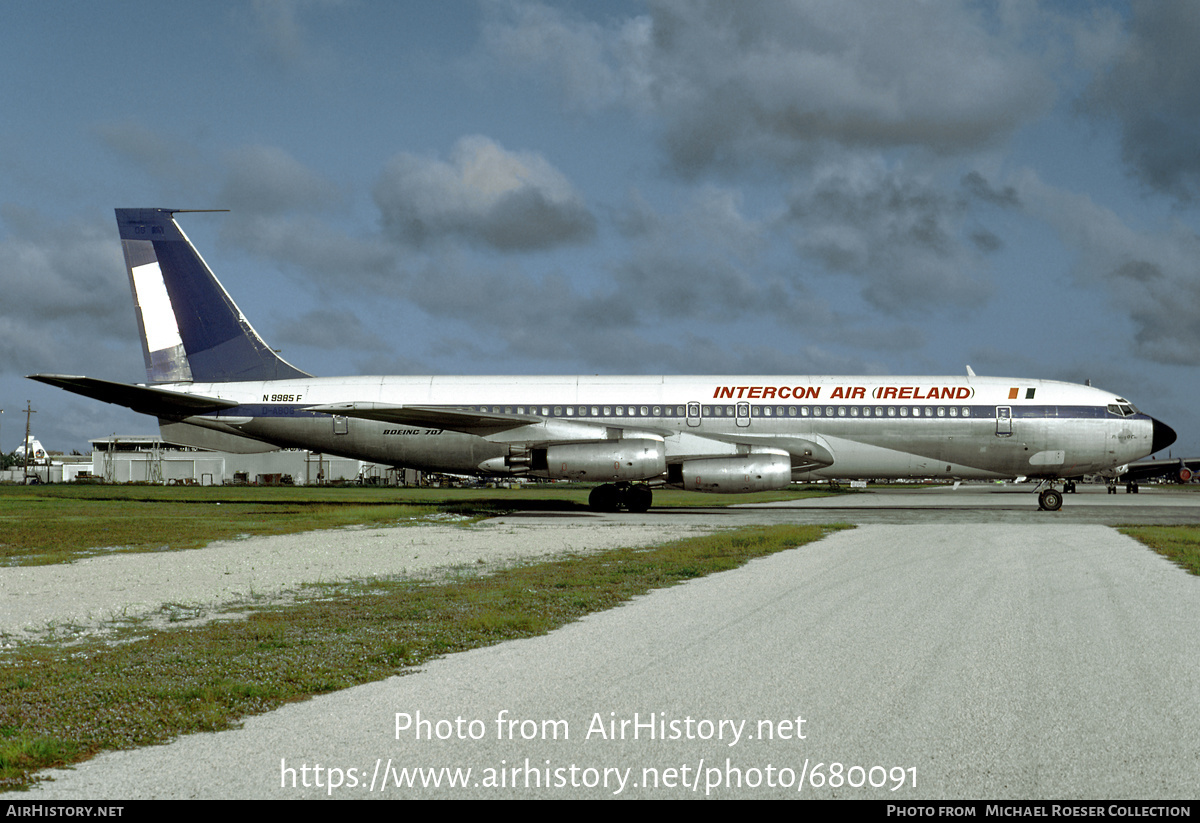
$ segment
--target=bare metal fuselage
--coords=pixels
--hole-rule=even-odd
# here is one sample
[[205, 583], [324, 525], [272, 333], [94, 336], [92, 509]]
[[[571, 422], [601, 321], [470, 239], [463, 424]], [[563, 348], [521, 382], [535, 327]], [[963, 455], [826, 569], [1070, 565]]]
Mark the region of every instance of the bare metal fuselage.
[[[238, 402], [236, 407], [186, 419], [186, 424], [288, 447], [302, 448], [398, 466], [445, 472], [506, 474], [496, 468], [517, 444], [661, 438], [669, 461], [782, 452], [792, 456], [792, 479], [908, 477], [996, 478], [1073, 476], [1108, 470], [1151, 453], [1155, 422], [1146, 415], [1113, 413], [1115, 396], [1102, 390], [1064, 383], [996, 378], [726, 377], [361, 377], [160, 386]], [[470, 410], [537, 420], [484, 436], [455, 430], [365, 418], [363, 409], [372, 407]], [[343, 415], [313, 409], [340, 403], [349, 406]]]

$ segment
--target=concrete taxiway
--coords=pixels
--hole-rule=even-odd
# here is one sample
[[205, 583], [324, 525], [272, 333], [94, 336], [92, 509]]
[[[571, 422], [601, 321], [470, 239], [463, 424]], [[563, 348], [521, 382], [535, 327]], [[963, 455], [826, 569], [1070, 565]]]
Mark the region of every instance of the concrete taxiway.
[[[1138, 495], [1069, 494], [1061, 513], [1037, 512], [1034, 495], [985, 490], [877, 494], [702, 512], [669, 511], [597, 517], [741, 525], [748, 522], [856, 522], [859, 527], [731, 571], [651, 594], [538, 638], [511, 642], [434, 661], [418, 673], [340, 692], [247, 720], [240, 730], [188, 737], [164, 747], [103, 755], [38, 786], [27, 798], [249, 797], [311, 798], [468, 797], [770, 797], [1094, 799], [1195, 798], [1200, 751], [1200, 581], [1114, 530], [1108, 523], [1200, 522], [1200, 497], [1155, 489]], [[536, 523], [539, 518], [524, 514], [506, 522]]]
[[[1104, 485], [1079, 485], [1077, 493], [1065, 494], [1062, 508], [1057, 512], [1038, 511], [1036, 485], [965, 484], [957, 488], [950, 486], [868, 489], [859, 493], [777, 503], [737, 505], [721, 510], [727, 516], [737, 517], [747, 509], [753, 509], [753, 522], [794, 522], [813, 523], [846, 522], [857, 524], [983, 523], [1042, 524], [1134, 524], [1155, 525], [1200, 523], [1200, 493], [1183, 491], [1169, 485], [1144, 487], [1139, 494], [1108, 494]], [[687, 509], [676, 509], [673, 513], [686, 516]]]

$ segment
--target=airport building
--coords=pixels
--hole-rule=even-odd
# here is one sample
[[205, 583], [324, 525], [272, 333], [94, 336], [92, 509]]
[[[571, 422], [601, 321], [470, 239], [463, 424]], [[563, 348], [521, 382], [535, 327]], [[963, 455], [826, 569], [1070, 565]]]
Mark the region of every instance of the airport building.
[[239, 483], [266, 485], [316, 485], [328, 483], [360, 482], [365, 484], [398, 485], [418, 482], [416, 472], [403, 472], [387, 466], [300, 450], [281, 450], [251, 454], [210, 451], [166, 443], [158, 435], [128, 435], [89, 440], [93, 449], [90, 463], [49, 467], [55, 476], [46, 478], [42, 482], [65, 482], [90, 478], [109, 483], [139, 482], [172, 485], [221, 485]]

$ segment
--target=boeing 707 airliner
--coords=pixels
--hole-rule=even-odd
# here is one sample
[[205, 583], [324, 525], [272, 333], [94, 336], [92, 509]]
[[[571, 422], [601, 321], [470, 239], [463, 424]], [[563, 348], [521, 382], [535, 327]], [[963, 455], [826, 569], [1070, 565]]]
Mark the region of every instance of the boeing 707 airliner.
[[174, 219], [179, 209], [143, 208], [115, 210], [145, 357], [147, 383], [129, 384], [58, 374], [30, 375], [33, 379], [157, 417], [165, 441], [243, 453], [295, 447], [400, 467], [462, 474], [560, 479], [598, 483], [589, 498], [592, 509], [646, 511], [658, 486], [730, 494], [787, 488], [793, 481], [876, 478], [1041, 479], [1040, 507], [1056, 511], [1063, 499], [1054, 482], [1062, 478], [1113, 471], [1172, 444], [1176, 432], [1117, 395], [1097, 388], [1048, 380], [963, 376], [927, 377], [787, 376], [394, 376], [314, 377], [283, 360], [263, 342]]

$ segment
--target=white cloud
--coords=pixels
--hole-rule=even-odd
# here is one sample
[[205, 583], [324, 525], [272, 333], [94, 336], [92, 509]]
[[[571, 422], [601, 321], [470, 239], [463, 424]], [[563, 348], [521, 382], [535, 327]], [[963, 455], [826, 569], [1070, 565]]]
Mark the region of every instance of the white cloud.
[[829, 272], [852, 275], [863, 281], [863, 297], [885, 314], [928, 313], [932, 307], [957, 309], [980, 306], [991, 292], [978, 248], [996, 245], [971, 240], [965, 219], [966, 205], [963, 198], [945, 190], [931, 180], [907, 173], [903, 168], [887, 169], [881, 162], [847, 161], [825, 167], [793, 190], [788, 218], [797, 251], [816, 260]]
[[272, 62], [285, 69], [301, 69], [315, 74], [333, 62], [332, 52], [319, 43], [319, 38], [312, 33], [320, 27], [310, 19], [317, 13], [327, 11], [346, 13], [343, 0], [252, 0], [250, 7], [250, 26], [257, 35], [264, 54]]
[[[89, 366], [106, 370], [106, 348], [136, 345], [136, 329], [119, 241], [115, 239], [115, 228], [76, 222], [66, 223], [35, 212], [9, 206], [0, 213], [12, 235], [0, 241], [0, 281], [3, 285], [3, 313], [0, 317], [0, 372], [60, 371], [68, 363], [73, 371]], [[142, 361], [135, 354], [131, 362], [135, 366]]]
[[274, 214], [293, 209], [324, 211], [344, 199], [336, 184], [305, 166], [278, 146], [243, 146], [229, 153], [226, 159], [227, 176], [218, 199], [224, 206], [237, 211], [243, 216], [258, 214]]
[[458, 140], [447, 161], [402, 152], [389, 163], [373, 191], [388, 235], [417, 246], [447, 238], [457, 239], [503, 251], [531, 251], [590, 239], [596, 223], [581, 197], [563, 174], [536, 152], [510, 152], [486, 137], [470, 136]]
[[1120, 128], [1123, 158], [1138, 178], [1152, 188], [1190, 202], [1200, 195], [1200, 155], [1195, 138], [1200, 131], [1200, 60], [1200, 3], [1163, 1], [1134, 3], [1128, 35], [1110, 70], [1096, 79], [1084, 99], [1084, 108], [1095, 116], [1114, 119]]
[[1025, 172], [1015, 184], [1027, 211], [1055, 228], [1064, 244], [1079, 255], [1073, 274], [1081, 286], [1102, 286], [1115, 310], [1127, 316], [1135, 330], [1134, 347], [1136, 355], [1154, 362], [1176, 365], [1194, 365], [1200, 361], [1200, 235], [1177, 220], [1154, 232], [1136, 230], [1111, 210], [1095, 203], [1088, 195], [1068, 192], [1043, 183], [1033, 172]]
[[674, 169], [689, 176], [707, 169], [771, 162], [788, 165], [818, 156], [825, 144], [872, 149], [920, 146], [940, 153], [972, 151], [995, 143], [1047, 109], [1054, 91], [1041, 57], [1020, 47], [1021, 31], [1010, 31], [1001, 20], [988, 20], [972, 5], [953, 1], [897, 4], [850, 0], [815, 0], [811, 2], [696, 2], [692, 0], [660, 0], [651, 4], [649, 16], [601, 26], [534, 3], [512, 4], [508, 15], [490, 21], [486, 43], [509, 65], [519, 62], [556, 80], [569, 101], [594, 105], [614, 100], [661, 118], [666, 149]]
[[648, 16], [634, 17], [609, 27], [538, 3], [496, 3], [488, 6], [482, 37], [486, 49], [505, 64], [518, 70], [529, 68], [557, 85], [571, 107], [593, 110], [613, 104], [648, 103], [649, 79], [645, 62], [650, 53], [651, 21]]
[[191, 190], [198, 186], [206, 173], [205, 163], [198, 148], [189, 140], [151, 128], [136, 120], [104, 121], [94, 125], [93, 129], [103, 145], [119, 156], [152, 176], [156, 181], [180, 185]]

